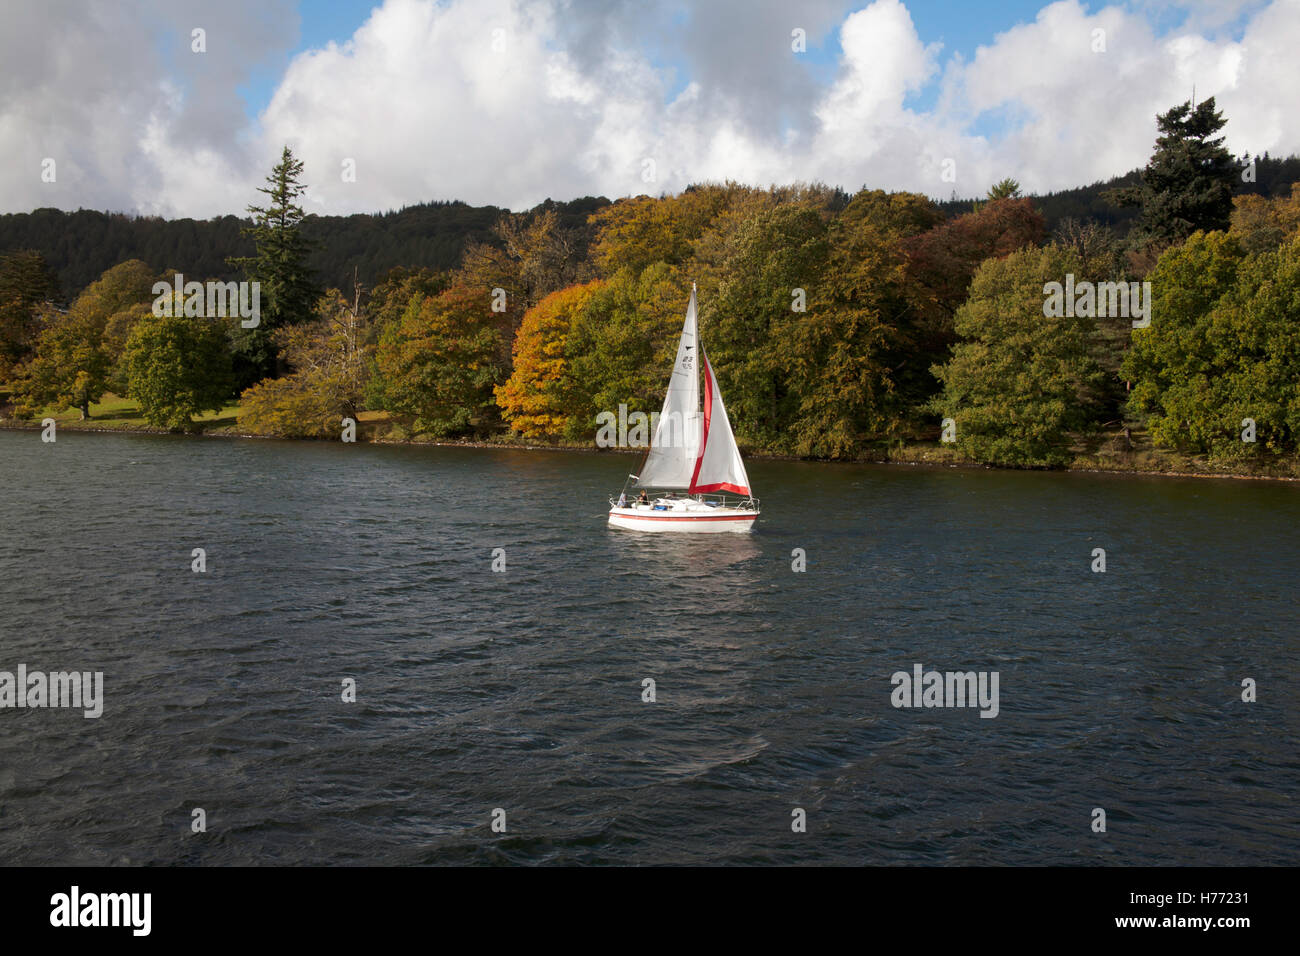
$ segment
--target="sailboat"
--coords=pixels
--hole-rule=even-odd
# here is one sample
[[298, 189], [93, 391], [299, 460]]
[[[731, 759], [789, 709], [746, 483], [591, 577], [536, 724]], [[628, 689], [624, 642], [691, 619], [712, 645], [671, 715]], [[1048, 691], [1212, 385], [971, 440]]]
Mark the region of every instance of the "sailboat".
[[[716, 378], [697, 336], [697, 303], [694, 282], [662, 412], [640, 473], [628, 476], [642, 493], [628, 496], [626, 484], [618, 499], [610, 498], [609, 524], [615, 527], [648, 532], [749, 532], [760, 513], [726, 412]], [[701, 392], [700, 371], [704, 374], [704, 387]]]

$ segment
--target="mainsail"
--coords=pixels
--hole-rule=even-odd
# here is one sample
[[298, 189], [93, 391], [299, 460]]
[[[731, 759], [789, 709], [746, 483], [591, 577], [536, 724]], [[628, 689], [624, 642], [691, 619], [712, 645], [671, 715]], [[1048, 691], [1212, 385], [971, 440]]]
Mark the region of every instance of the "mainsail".
[[635, 486], [669, 489], [689, 489], [700, 453], [701, 424], [698, 375], [696, 294], [693, 287], [664, 404], [646, 460], [641, 469]]
[[746, 471], [732, 432], [717, 382], [707, 358], [701, 349], [705, 378], [703, 425], [704, 429], [703, 446], [696, 462], [689, 490], [691, 494], [724, 491], [747, 496], [751, 494]]
[[[748, 479], [711, 366], [697, 340], [697, 314], [696, 293], [693, 286], [675, 362], [664, 405], [646, 460], [635, 483], [639, 487], [688, 490], [691, 494], [725, 491], [747, 496], [751, 495]], [[703, 366], [705, 375], [703, 416], [700, 412], [699, 370]]]

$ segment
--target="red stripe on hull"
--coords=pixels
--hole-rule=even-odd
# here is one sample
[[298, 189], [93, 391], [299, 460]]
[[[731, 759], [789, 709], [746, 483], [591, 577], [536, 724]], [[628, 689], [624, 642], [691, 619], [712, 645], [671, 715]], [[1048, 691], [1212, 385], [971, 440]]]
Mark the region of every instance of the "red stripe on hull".
[[632, 520], [682, 521], [717, 521], [754, 520], [758, 515], [711, 516], [683, 517], [620, 514], [613, 512], [609, 512], [611, 517], [615, 516]]

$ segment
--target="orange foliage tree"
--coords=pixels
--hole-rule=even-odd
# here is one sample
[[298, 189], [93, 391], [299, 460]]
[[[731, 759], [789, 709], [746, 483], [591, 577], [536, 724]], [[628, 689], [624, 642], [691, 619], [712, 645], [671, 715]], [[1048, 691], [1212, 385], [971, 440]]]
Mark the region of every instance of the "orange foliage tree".
[[495, 389], [496, 398], [505, 419], [516, 432], [528, 437], [555, 437], [569, 432], [573, 419], [582, 415], [583, 409], [576, 407], [573, 380], [567, 350], [574, 324], [583, 313], [593, 293], [604, 285], [600, 280], [553, 292], [526, 312], [515, 340], [513, 372], [505, 384]]

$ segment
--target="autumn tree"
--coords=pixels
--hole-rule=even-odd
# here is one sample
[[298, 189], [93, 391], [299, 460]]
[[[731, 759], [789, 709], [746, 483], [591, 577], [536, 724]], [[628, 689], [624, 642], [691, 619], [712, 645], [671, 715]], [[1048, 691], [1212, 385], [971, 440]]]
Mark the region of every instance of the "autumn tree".
[[987, 259], [1004, 257], [1021, 248], [1040, 244], [1045, 231], [1045, 222], [1028, 198], [996, 200], [984, 203], [977, 212], [967, 213], [922, 232], [903, 238], [903, 246], [908, 258], [907, 272], [910, 302], [916, 311], [919, 330], [931, 355], [941, 355], [953, 339], [953, 316], [965, 301], [974, 273]]
[[132, 259], [108, 270], [80, 294], [65, 313], [48, 307], [30, 359], [24, 364], [14, 384], [14, 394], [22, 408], [35, 411], [49, 404], [59, 409], [79, 408], [83, 420], [90, 417], [90, 405], [113, 387], [122, 388], [125, 380], [116, 373], [129, 329], [151, 306], [156, 275], [145, 263]]
[[627, 267], [636, 276], [648, 266], [660, 262], [679, 266], [691, 257], [693, 242], [701, 236], [712, 222], [745, 188], [729, 183], [725, 185], [706, 185], [689, 188], [680, 195], [661, 198], [643, 196], [620, 200], [592, 215], [591, 222], [597, 231], [591, 252], [593, 262], [600, 275], [608, 277]]
[[1292, 183], [1290, 195], [1268, 198], [1253, 194], [1245, 194], [1235, 197], [1230, 230], [1240, 241], [1244, 250], [1251, 253], [1274, 249], [1300, 233], [1300, 183]]
[[573, 381], [573, 408], [587, 411], [571, 416], [564, 437], [573, 439], [590, 438], [595, 431], [595, 415], [605, 410], [616, 414], [621, 403], [631, 412], [655, 413], [662, 407], [667, 371], [674, 361], [690, 289], [673, 267], [661, 261], [635, 274], [631, 268], [620, 269], [611, 279], [592, 288], [566, 339], [566, 354]]
[[294, 437], [340, 437], [344, 417], [357, 421], [369, 375], [366, 316], [361, 304], [361, 289], [357, 285], [350, 299], [331, 289], [318, 303], [316, 319], [277, 330], [275, 341], [287, 363], [295, 370], [290, 375], [261, 381], [241, 394], [239, 424], [252, 433]]
[[385, 330], [396, 325], [404, 314], [412, 298], [417, 295], [428, 297], [436, 296], [449, 287], [452, 280], [449, 272], [431, 269], [410, 269], [396, 266], [388, 272], [370, 292], [365, 310], [367, 317], [367, 344], [374, 344]]
[[514, 261], [525, 306], [529, 308], [547, 295], [578, 282], [587, 272], [577, 232], [562, 225], [554, 208], [546, 208], [528, 217], [509, 216], [499, 221], [495, 230], [508, 257]]
[[592, 297], [605, 284], [597, 281], [553, 292], [526, 313], [514, 343], [513, 371], [505, 384], [495, 389], [496, 399], [505, 419], [513, 430], [528, 437], [578, 436], [589, 427], [594, 411], [582, 402], [578, 385], [573, 376], [569, 351], [570, 339], [575, 323], [579, 321]]

